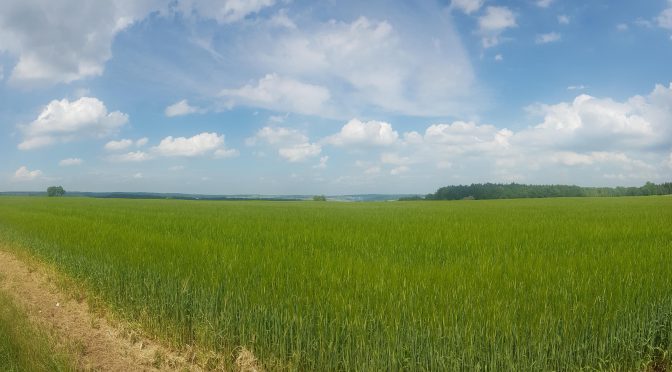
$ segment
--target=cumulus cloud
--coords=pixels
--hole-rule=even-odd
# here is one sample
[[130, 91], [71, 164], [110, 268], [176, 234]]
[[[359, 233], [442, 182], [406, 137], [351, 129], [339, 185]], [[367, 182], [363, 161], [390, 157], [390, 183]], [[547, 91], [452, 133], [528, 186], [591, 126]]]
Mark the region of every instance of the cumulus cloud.
[[538, 44], [546, 44], [559, 41], [561, 40], [561, 36], [559, 33], [555, 32], [549, 32], [551, 33], [540, 34], [536, 36], [535, 42]]
[[104, 0], [96, 1], [95, 6], [85, 5], [75, 0], [54, 1], [46, 0], [5, 0], [0, 3], [0, 51], [4, 51], [18, 58], [10, 76], [10, 82], [20, 84], [42, 84], [65, 83], [102, 74], [105, 62], [111, 58], [111, 44], [117, 34], [143, 18], [155, 9], [159, 9], [161, 2], [157, 0]]
[[28, 150], [59, 142], [66, 142], [86, 138], [101, 138], [112, 134], [128, 122], [128, 115], [117, 111], [109, 113], [103, 102], [95, 98], [83, 97], [71, 102], [66, 99], [52, 101], [44, 107], [37, 119], [30, 123], [21, 127], [24, 134], [24, 140], [18, 145], [18, 149]]
[[325, 142], [337, 146], [388, 146], [393, 144], [399, 139], [399, 134], [395, 131], [389, 123], [378, 121], [373, 121], [363, 122], [358, 119], [352, 119], [341, 128], [340, 132], [325, 139]]
[[281, 77], [276, 74], [267, 74], [255, 84], [248, 84], [236, 89], [224, 89], [219, 93], [223, 97], [229, 99], [229, 105], [245, 105], [283, 111], [288, 111], [310, 115], [323, 115], [331, 110], [326, 106], [330, 98], [329, 90], [321, 86], [306, 83], [289, 78]]
[[109, 151], [118, 151], [126, 149], [131, 146], [132, 146], [133, 142], [132, 140], [128, 139], [121, 139], [123, 140], [115, 141], [111, 141], [107, 142], [104, 146], [105, 149]]
[[135, 141], [128, 139], [122, 139], [118, 141], [110, 141], [105, 144], [104, 148], [109, 151], [119, 151], [127, 149], [135, 144], [136, 147], [141, 147], [145, 146], [148, 142], [148, 138], [144, 137]]
[[[624, 101], [580, 95], [570, 102], [534, 105], [528, 109], [530, 114], [541, 117], [537, 125], [515, 131], [486, 124], [460, 121], [432, 124], [421, 132], [405, 132], [397, 141], [397, 145], [387, 148], [376, 163], [362, 163], [363, 168], [380, 170], [387, 169], [390, 175], [398, 175], [405, 172], [420, 172], [427, 167], [435, 167], [430, 172], [434, 175], [438, 170], [450, 168], [450, 173], [458, 183], [461, 177], [466, 177], [463, 181], [540, 182], [574, 182], [578, 179], [595, 184], [602, 184], [607, 180], [618, 180], [637, 183], [649, 180], [663, 181], [672, 163], [672, 125], [672, 86], [658, 85], [649, 95], [631, 97]], [[479, 169], [478, 178], [470, 169]]]
[[484, 14], [478, 18], [479, 31], [482, 36], [482, 41], [483, 47], [488, 48], [498, 45], [501, 41], [501, 34], [507, 29], [517, 27], [516, 16], [509, 8], [502, 6], [488, 6]]
[[566, 25], [570, 23], [570, 19], [569, 16], [565, 15], [558, 15], [557, 17], [558, 23], [562, 25]]
[[584, 149], [596, 151], [604, 151], [614, 149], [631, 149], [644, 150], [672, 146], [672, 128], [669, 124], [672, 114], [672, 83], [669, 88], [658, 84], [648, 96], [634, 96], [624, 102], [619, 102], [606, 98], [596, 98], [582, 93], [571, 102], [552, 105], [536, 105], [528, 109], [531, 113], [543, 116], [543, 122], [532, 128], [522, 131], [516, 135], [517, 140], [529, 146], [562, 149]]
[[241, 20], [250, 15], [256, 13], [275, 4], [275, 0], [186, 0], [182, 0], [177, 3], [177, 9], [186, 14], [194, 14], [204, 18], [211, 18], [222, 24], [230, 23]]
[[164, 112], [167, 117], [181, 116], [196, 113], [200, 113], [204, 110], [196, 106], [191, 106], [186, 99], [184, 99], [173, 104], [167, 107]]
[[59, 166], [63, 166], [61, 167], [68, 166], [77, 166], [82, 164], [83, 162], [84, 161], [80, 158], [67, 158], [60, 161], [59, 162]]
[[35, 170], [31, 171], [26, 166], [22, 166], [18, 169], [17, 169], [12, 177], [12, 181], [22, 182], [31, 181], [37, 179], [41, 177], [43, 173], [39, 170]]
[[656, 22], [659, 27], [672, 30], [672, 2], [669, 2], [669, 7], [661, 12], [659, 16], [656, 18]]
[[225, 142], [224, 135], [220, 135], [216, 133], [209, 133], [205, 132], [188, 138], [184, 137], [179, 137], [175, 138], [171, 136], [162, 139], [158, 146], [152, 148], [153, 153], [158, 155], [171, 157], [178, 156], [190, 157], [203, 155], [223, 148]]
[[479, 10], [483, 6], [484, 0], [451, 0], [451, 8], [460, 10], [467, 14], [473, 13]]
[[153, 156], [145, 152], [141, 151], [137, 151], [133, 152], [129, 152], [122, 154], [117, 154], [108, 156], [107, 160], [114, 162], [141, 162], [153, 159]]
[[478, 125], [473, 122], [456, 121], [451, 124], [435, 124], [431, 125], [425, 130], [424, 139], [426, 143], [449, 145], [464, 149], [478, 147], [479, 152], [485, 150], [490, 146], [508, 146], [508, 139], [514, 134], [507, 129], [498, 129], [491, 125]]
[[[157, 146], [152, 147], [146, 151], [133, 151], [120, 154], [111, 155], [106, 158], [113, 162], [141, 162], [164, 157], [193, 157], [204, 156], [210, 154], [214, 158], [231, 158], [239, 155], [238, 150], [225, 147], [225, 136], [215, 133], [204, 132], [190, 137], [176, 137], [170, 136], [163, 138]], [[147, 142], [146, 137], [135, 141], [136, 147], [144, 146]], [[124, 140], [126, 145], [123, 149], [130, 147], [133, 141], [129, 140]]]
[[291, 162], [296, 162], [305, 160], [305, 159], [319, 155], [321, 152], [321, 148], [319, 145], [312, 143], [302, 143], [290, 147], [280, 148], [278, 151], [279, 155]]
[[322, 149], [320, 145], [316, 143], [311, 143], [308, 136], [297, 130], [283, 127], [270, 127], [268, 126], [261, 129], [252, 137], [247, 140], [247, 144], [252, 146], [259, 145], [266, 145], [276, 149], [279, 156], [291, 162], [300, 162], [316, 156], [320, 155]]

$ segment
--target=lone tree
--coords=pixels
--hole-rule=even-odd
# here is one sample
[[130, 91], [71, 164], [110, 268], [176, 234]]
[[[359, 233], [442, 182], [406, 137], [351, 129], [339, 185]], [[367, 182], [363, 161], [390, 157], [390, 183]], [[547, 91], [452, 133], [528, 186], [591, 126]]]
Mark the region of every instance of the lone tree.
[[65, 195], [65, 191], [62, 186], [49, 186], [47, 190], [47, 195], [50, 197], [60, 197]]
[[322, 195], [317, 195], [313, 196], [313, 201], [327, 201], [326, 196]]

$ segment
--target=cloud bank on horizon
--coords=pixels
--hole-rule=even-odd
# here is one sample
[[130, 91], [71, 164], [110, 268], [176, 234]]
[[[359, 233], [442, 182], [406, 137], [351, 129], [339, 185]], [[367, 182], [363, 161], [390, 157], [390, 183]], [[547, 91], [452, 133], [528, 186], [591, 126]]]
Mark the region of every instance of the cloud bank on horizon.
[[635, 185], [672, 180], [672, 0], [653, 0], [643, 5], [625, 1], [481, 0], [428, 1], [420, 3], [372, 1], [315, 2], [267, 0], [102, 0], [92, 3], [69, 0], [7, 0], [0, 3], [0, 131], [0, 190], [41, 190], [56, 182], [71, 190], [289, 194], [425, 193], [447, 184], [484, 182], [560, 183], [586, 185]]

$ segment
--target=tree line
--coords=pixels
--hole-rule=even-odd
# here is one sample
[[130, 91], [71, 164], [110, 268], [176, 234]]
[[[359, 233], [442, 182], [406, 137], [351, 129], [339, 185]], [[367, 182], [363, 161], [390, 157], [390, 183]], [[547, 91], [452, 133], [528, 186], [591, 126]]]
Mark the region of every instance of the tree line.
[[[631, 196], [666, 195], [672, 194], [672, 182], [657, 184], [649, 182], [640, 187], [583, 187], [572, 185], [532, 185], [512, 183], [508, 184], [494, 183], [448, 186], [439, 188], [435, 193], [427, 195], [424, 199], [429, 200], [498, 199], [533, 198], [566, 197], [608, 197]], [[423, 198], [407, 198], [403, 200], [417, 200]]]

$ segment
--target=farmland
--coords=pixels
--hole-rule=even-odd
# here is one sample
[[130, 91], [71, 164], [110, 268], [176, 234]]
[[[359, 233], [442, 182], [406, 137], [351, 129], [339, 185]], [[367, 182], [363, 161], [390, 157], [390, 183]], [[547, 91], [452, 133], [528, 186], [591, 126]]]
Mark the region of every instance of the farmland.
[[368, 203], [274, 202], [230, 202], [159, 200], [112, 200], [76, 198], [0, 197], [0, 240], [13, 250], [26, 252], [52, 265], [87, 288], [119, 317], [141, 325], [144, 330], [175, 346], [192, 345], [230, 356], [241, 346], [251, 350], [267, 369], [334, 370], [507, 370], [642, 369], [654, 362], [664, 364], [672, 351], [672, 197], [653, 196], [633, 198], [573, 198], [483, 201]]

